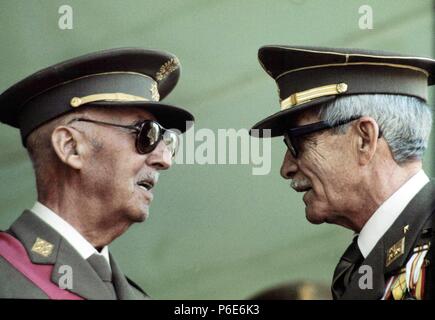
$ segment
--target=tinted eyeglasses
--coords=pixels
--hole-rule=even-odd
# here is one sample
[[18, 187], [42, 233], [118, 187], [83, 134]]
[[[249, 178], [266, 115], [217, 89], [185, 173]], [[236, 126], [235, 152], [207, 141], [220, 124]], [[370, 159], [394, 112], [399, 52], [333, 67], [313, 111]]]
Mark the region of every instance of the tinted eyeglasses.
[[[302, 137], [313, 133], [338, 127], [345, 124], [349, 123], [362, 117], [360, 116], [355, 116], [346, 120], [340, 121], [332, 125], [325, 121], [322, 121], [293, 128], [287, 130], [284, 134], [284, 142], [287, 146], [288, 149], [294, 158], [298, 157], [301, 151], [301, 143]], [[381, 136], [381, 131], [379, 136]]]
[[174, 157], [177, 151], [179, 143], [179, 137], [177, 133], [171, 130], [166, 129], [157, 122], [152, 120], [146, 120], [139, 122], [134, 125], [123, 125], [88, 119], [84, 118], [78, 118], [70, 121], [69, 123], [80, 121], [122, 128], [132, 131], [136, 136], [136, 141], [135, 143], [138, 154], [144, 154], [151, 153], [157, 146], [162, 139], [171, 153], [172, 157]]

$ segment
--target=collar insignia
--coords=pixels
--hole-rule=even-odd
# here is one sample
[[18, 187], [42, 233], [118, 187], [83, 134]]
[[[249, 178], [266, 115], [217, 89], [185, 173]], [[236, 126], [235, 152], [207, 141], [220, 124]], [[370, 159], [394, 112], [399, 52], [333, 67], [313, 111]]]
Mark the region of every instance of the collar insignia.
[[54, 245], [45, 240], [38, 237], [35, 242], [31, 250], [33, 252], [37, 253], [42, 256], [45, 257], [49, 257], [51, 254], [54, 248]]
[[398, 241], [391, 247], [388, 250], [387, 258], [386, 263], [386, 267], [387, 267], [394, 261], [399, 257], [404, 254], [405, 244], [405, 236]]

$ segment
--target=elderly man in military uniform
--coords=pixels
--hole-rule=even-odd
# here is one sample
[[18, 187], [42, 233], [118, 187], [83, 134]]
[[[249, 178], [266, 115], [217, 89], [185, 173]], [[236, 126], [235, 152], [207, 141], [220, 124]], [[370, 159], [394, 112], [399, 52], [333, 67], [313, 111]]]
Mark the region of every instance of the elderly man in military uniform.
[[432, 123], [431, 113], [427, 104], [427, 88], [434, 83], [435, 61], [427, 58], [361, 50], [279, 46], [264, 46], [259, 51], [259, 61], [278, 86], [281, 110], [256, 124], [250, 133], [263, 137], [267, 128], [272, 136], [283, 136], [287, 149], [281, 169], [282, 178], [291, 180], [290, 186], [296, 191], [304, 193], [303, 200], [306, 206], [306, 218], [313, 223], [333, 223], [355, 231], [354, 239], [341, 258], [333, 275], [332, 292], [334, 299], [434, 299], [434, 286], [433, 229], [435, 205], [435, 185], [422, 170], [422, 157], [427, 147]]
[[[132, 224], [146, 220], [160, 171], [171, 167], [179, 139], [178, 135], [186, 130], [193, 116], [186, 110], [159, 102], [176, 86], [180, 72], [179, 60], [171, 53], [137, 48], [120, 48], [89, 54], [44, 69], [15, 84], [0, 96], [0, 121], [20, 130], [23, 145], [27, 149], [35, 170], [37, 193], [37, 201], [31, 209], [24, 212], [7, 231], [0, 233], [0, 298], [53, 299], [147, 299], [144, 291], [124, 275], [108, 249], [109, 244], [124, 233]], [[68, 274], [71, 281], [65, 281]]]

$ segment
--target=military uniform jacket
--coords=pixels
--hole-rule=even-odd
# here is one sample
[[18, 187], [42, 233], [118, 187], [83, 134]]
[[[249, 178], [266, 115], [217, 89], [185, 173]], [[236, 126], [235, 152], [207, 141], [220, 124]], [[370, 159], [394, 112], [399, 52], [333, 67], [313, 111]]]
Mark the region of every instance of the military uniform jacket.
[[[347, 299], [435, 299], [435, 281], [434, 276], [435, 272], [434, 241], [435, 187], [434, 181], [429, 181], [411, 201], [361, 264], [359, 271], [353, 274], [350, 282], [341, 298]], [[418, 278], [414, 279], [415, 285], [413, 290], [407, 287], [406, 279], [407, 275], [413, 283], [413, 274], [421, 269], [425, 269]], [[362, 279], [361, 266], [369, 266], [372, 274], [365, 274], [371, 276], [372, 286], [367, 278]], [[420, 267], [415, 258], [425, 252], [424, 258]], [[421, 294], [419, 298], [415, 293], [416, 288]]]
[[[30, 211], [26, 210], [13, 224], [7, 232], [20, 241], [26, 250], [30, 259], [33, 264], [46, 264], [53, 265], [51, 280], [53, 283], [58, 284], [60, 279], [64, 274], [62, 266], [67, 266], [71, 267], [72, 273], [72, 288], [67, 290], [85, 299], [94, 299], [103, 300], [111, 298], [103, 282], [88, 262], [82, 258], [76, 250], [58, 233], [34, 214]], [[13, 266], [0, 255], [0, 298], [39, 299], [48, 299], [48, 296], [38, 287], [25, 276], [13, 267]], [[110, 253], [110, 262], [112, 270], [113, 282], [118, 299], [126, 300], [147, 299], [148, 297], [141, 289], [123, 274]], [[32, 249], [39, 238], [50, 244], [50, 255], [43, 255]]]

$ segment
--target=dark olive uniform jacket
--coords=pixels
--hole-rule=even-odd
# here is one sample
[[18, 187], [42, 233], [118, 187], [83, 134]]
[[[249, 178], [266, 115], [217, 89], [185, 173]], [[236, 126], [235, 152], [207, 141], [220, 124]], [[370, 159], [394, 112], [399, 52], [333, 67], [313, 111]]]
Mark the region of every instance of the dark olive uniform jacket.
[[[59, 279], [64, 273], [59, 271], [60, 267], [66, 265], [71, 267], [73, 271], [72, 276], [72, 280], [73, 288], [69, 290], [79, 296], [85, 299], [92, 299], [105, 300], [111, 297], [105, 285], [89, 263], [81, 257], [79, 253], [56, 231], [30, 211], [26, 210], [13, 224], [7, 232], [16, 238], [22, 243], [26, 250], [32, 263], [37, 264], [49, 264], [54, 266], [51, 276], [51, 281], [58, 285]], [[17, 270], [2, 257], [0, 255], [0, 298], [39, 299], [49, 299], [46, 294]], [[118, 299], [126, 299], [130, 300], [143, 299], [149, 298], [139, 287], [130, 280], [124, 276], [111, 254], [110, 260], [113, 278], [113, 284], [115, 288]], [[43, 239], [53, 245], [54, 247], [50, 255], [46, 257], [31, 250], [37, 238]]]
[[[372, 267], [373, 273], [373, 289], [361, 289], [359, 283], [361, 275], [356, 272], [352, 275], [350, 284], [346, 289], [341, 299], [382, 299], [388, 279], [392, 276], [404, 271], [406, 264], [413, 254], [415, 249], [424, 245], [432, 244], [426, 257], [426, 275], [424, 283], [425, 292], [423, 298], [433, 300], [435, 297], [435, 278], [434, 280], [435, 268], [434, 246], [435, 244], [434, 232], [435, 202], [435, 183], [431, 179], [419, 192], [411, 201], [361, 264]], [[393, 246], [401, 241], [404, 237], [404, 250], [399, 250], [394, 253]], [[404, 299], [413, 299], [413, 296], [405, 296]]]

